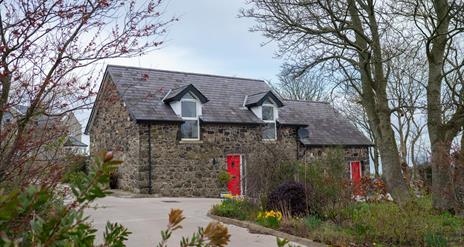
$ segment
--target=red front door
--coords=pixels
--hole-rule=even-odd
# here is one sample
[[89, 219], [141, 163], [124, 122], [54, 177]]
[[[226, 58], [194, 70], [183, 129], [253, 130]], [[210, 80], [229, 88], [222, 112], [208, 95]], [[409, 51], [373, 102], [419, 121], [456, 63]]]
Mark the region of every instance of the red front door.
[[351, 175], [352, 183], [354, 188], [354, 192], [355, 194], [359, 194], [360, 193], [361, 177], [361, 168], [360, 161], [355, 161], [351, 162]]
[[240, 181], [240, 155], [228, 155], [227, 158], [227, 171], [231, 177], [231, 178], [228, 184], [228, 191], [233, 195], [239, 195], [241, 194]]

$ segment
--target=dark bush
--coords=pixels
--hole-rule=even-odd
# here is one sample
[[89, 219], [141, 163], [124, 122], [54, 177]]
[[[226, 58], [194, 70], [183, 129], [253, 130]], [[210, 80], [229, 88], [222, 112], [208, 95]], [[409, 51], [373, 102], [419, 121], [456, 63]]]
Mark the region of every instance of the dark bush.
[[294, 216], [304, 216], [307, 212], [307, 208], [305, 192], [305, 186], [300, 183], [291, 181], [287, 181], [278, 186], [269, 196], [267, 206], [269, 209], [278, 210], [282, 211], [284, 213], [288, 213]]

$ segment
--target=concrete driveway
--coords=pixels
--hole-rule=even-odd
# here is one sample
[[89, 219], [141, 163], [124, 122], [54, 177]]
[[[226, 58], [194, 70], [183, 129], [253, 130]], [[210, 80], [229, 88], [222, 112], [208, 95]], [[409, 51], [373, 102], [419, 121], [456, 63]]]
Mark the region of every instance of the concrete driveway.
[[[206, 216], [207, 212], [213, 204], [218, 203], [219, 199], [191, 198], [125, 198], [110, 196], [97, 201], [98, 209], [90, 209], [86, 212], [90, 216], [98, 230], [98, 241], [101, 241], [105, 226], [107, 221], [120, 223], [128, 228], [132, 233], [129, 237], [127, 244], [134, 247], [155, 246], [161, 240], [160, 233], [167, 225], [168, 214], [171, 208], [179, 208], [183, 210], [186, 218], [183, 222], [183, 228], [175, 232], [169, 242], [168, 246], [179, 246], [179, 242], [182, 236], [189, 236], [201, 226], [205, 226], [213, 220]], [[249, 233], [247, 229], [242, 228], [231, 225], [227, 225], [231, 235], [231, 241], [229, 246], [243, 246], [272, 247], [276, 246], [276, 241], [274, 236]]]

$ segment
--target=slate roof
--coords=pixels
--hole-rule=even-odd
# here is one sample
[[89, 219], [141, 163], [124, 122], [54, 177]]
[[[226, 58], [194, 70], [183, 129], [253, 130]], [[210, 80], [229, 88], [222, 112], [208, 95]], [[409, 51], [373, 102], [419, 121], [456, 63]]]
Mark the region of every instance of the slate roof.
[[180, 88], [171, 89], [164, 98], [163, 100], [165, 103], [169, 103], [169, 102], [182, 99], [182, 98], [186, 93], [190, 92], [194, 94], [203, 104], [209, 101], [208, 100], [198, 89], [197, 89], [191, 84], [188, 85], [179, 87]]
[[[120, 66], [108, 65], [106, 72], [115, 84], [119, 94], [123, 99], [132, 118], [138, 121], [167, 121], [182, 122], [181, 118], [176, 115], [169, 105], [162, 101], [171, 89], [185, 89], [190, 83], [209, 100], [203, 104], [201, 120], [205, 122], [251, 124], [263, 124], [264, 122], [253, 114], [245, 105], [253, 101], [258, 101], [272, 90], [263, 80], [180, 72]], [[300, 140], [307, 145], [371, 145], [370, 141], [327, 103], [303, 101], [296, 101], [282, 100], [283, 106], [279, 108], [279, 124], [301, 126], [307, 128], [309, 132], [309, 140]], [[93, 112], [86, 129], [86, 134], [91, 124]]]
[[298, 125], [304, 123], [308, 133], [309, 138], [299, 139], [305, 145], [361, 145], [373, 145], [361, 132], [329, 104], [325, 102], [301, 101], [286, 100], [283, 102], [285, 106], [279, 109], [279, 123], [289, 125]]
[[246, 101], [245, 106], [250, 107], [260, 105], [268, 98], [270, 98], [280, 107], [282, 107], [284, 105], [280, 98], [271, 91], [269, 90], [270, 91], [262, 92], [258, 93], [249, 95], [246, 96]]
[[203, 105], [202, 112], [204, 116], [200, 119], [205, 122], [246, 123], [254, 124], [263, 122], [258, 118], [249, 110], [243, 106], [245, 95], [261, 92], [270, 90], [268, 86], [263, 80], [244, 79], [232, 77], [218, 76], [169, 71], [107, 65], [107, 72], [111, 77], [117, 88], [119, 93], [127, 106], [130, 114], [135, 120], [158, 121], [182, 121], [182, 119], [176, 115], [169, 105], [161, 101], [170, 90], [191, 84], [201, 92], [209, 101]]

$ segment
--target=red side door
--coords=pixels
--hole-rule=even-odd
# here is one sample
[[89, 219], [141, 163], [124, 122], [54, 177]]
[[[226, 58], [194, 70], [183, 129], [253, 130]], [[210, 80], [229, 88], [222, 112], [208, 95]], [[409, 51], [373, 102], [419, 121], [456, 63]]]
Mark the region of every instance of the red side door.
[[231, 179], [228, 184], [228, 191], [233, 195], [239, 195], [241, 194], [240, 181], [240, 155], [228, 155], [227, 158], [227, 171], [231, 177]]
[[360, 194], [361, 178], [361, 168], [360, 161], [355, 161], [351, 162], [351, 178], [354, 189], [354, 193], [356, 194]]

